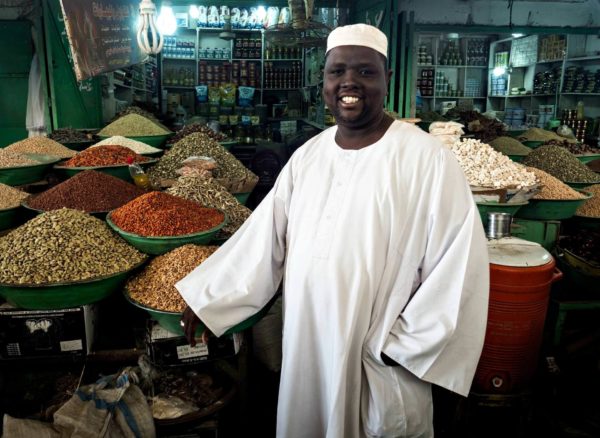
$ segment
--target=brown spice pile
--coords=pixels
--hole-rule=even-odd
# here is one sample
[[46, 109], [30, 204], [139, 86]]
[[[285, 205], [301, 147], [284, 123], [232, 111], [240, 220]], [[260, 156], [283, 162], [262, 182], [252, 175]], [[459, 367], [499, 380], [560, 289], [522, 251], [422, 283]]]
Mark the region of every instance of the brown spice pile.
[[591, 193], [593, 197], [584, 202], [576, 211], [576, 215], [596, 218], [600, 218], [600, 184], [596, 184], [594, 185], [588, 186], [582, 189], [585, 192]]
[[541, 187], [541, 191], [535, 195], [533, 199], [546, 200], [571, 200], [584, 199], [586, 196], [570, 187], [551, 175], [541, 170], [534, 167], [526, 167], [528, 171], [530, 171], [534, 173], [539, 182]]
[[127, 164], [129, 159], [133, 159], [133, 162], [144, 162], [149, 160], [149, 158], [137, 154], [128, 148], [123, 146], [115, 145], [105, 145], [87, 149], [79, 153], [74, 157], [62, 164], [64, 167], [95, 167], [100, 166], [123, 165]]

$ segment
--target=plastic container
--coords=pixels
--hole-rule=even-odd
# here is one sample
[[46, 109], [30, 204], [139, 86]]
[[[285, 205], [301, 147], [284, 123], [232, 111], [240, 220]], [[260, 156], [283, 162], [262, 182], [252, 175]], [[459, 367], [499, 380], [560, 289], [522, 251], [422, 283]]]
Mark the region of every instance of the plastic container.
[[24, 166], [0, 168], [0, 183], [12, 186], [25, 185], [43, 180], [45, 176], [54, 164], [60, 161], [61, 159], [54, 156], [31, 154], [23, 154], [40, 163], [38, 164]]
[[588, 199], [592, 198], [592, 195], [584, 192], [579, 192], [586, 194], [586, 198], [575, 200], [542, 200], [530, 199], [528, 205], [524, 206], [516, 212], [515, 216], [520, 218], [538, 220], [562, 220], [567, 219], [573, 216], [578, 208]]
[[9, 229], [18, 226], [22, 222], [23, 210], [20, 205], [12, 208], [0, 210], [0, 230]]
[[530, 148], [534, 149], [544, 144], [544, 141], [529, 141], [525, 140], [527, 141], [521, 141], [522, 144]]
[[151, 183], [149, 177], [138, 163], [134, 163], [132, 157], [129, 157], [127, 161], [129, 173], [131, 178], [136, 186], [145, 189], [151, 189]]
[[[133, 181], [127, 164], [123, 164], [111, 166], [102, 166], [80, 167], [71, 167], [63, 166], [59, 163], [53, 167], [59, 176], [66, 179], [76, 175], [78, 173], [87, 170], [95, 170], [124, 180], [131, 183]], [[149, 167], [159, 161], [157, 159], [151, 159], [142, 163], [138, 163], [143, 168]]]
[[583, 163], [587, 163], [589, 162], [597, 159], [600, 158], [600, 154], [590, 154], [586, 155], [576, 155], [577, 159], [581, 162]]
[[565, 181], [564, 183], [577, 190], [579, 190], [592, 185], [596, 184], [600, 184], [600, 174], [599, 176], [599, 180], [594, 182], [569, 182]]
[[508, 156], [512, 161], [516, 162], [520, 162], [528, 155], [508, 155]]
[[245, 205], [251, 193], [252, 192], [247, 192], [245, 193], [234, 193], [233, 196], [243, 205]]

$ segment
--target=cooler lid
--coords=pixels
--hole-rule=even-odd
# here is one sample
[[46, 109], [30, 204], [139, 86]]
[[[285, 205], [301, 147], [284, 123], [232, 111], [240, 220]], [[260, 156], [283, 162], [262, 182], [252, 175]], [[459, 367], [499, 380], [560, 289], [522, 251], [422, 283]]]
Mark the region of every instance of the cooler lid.
[[488, 241], [489, 262], [498, 265], [516, 267], [532, 267], [545, 265], [551, 261], [552, 257], [550, 253], [538, 243], [512, 237], [506, 237], [499, 239], [493, 239]]

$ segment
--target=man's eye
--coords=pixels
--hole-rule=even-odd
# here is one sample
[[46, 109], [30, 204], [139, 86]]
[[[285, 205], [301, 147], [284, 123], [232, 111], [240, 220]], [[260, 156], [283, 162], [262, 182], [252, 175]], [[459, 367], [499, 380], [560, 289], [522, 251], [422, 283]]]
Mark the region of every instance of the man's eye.
[[369, 69], [362, 69], [358, 72], [363, 76], [368, 76], [373, 74], [373, 71]]

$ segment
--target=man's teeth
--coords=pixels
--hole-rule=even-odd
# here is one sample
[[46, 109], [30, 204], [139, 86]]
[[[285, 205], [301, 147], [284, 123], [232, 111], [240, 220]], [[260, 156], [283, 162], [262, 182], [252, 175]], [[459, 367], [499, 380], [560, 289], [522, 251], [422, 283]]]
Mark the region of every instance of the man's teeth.
[[341, 99], [343, 103], [354, 103], [358, 102], [359, 98], [357, 97], [349, 96], [345, 96], [341, 98]]

